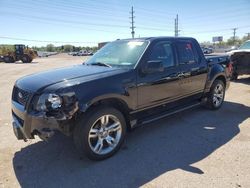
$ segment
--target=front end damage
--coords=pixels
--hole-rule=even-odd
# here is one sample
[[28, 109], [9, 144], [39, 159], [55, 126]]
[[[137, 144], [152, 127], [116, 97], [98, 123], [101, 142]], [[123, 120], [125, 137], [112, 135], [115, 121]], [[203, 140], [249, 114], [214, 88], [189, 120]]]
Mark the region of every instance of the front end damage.
[[242, 51], [243, 52], [236, 52], [231, 55], [231, 60], [233, 63], [233, 68], [234, 74], [238, 76], [238, 75], [249, 74], [250, 74], [250, 52], [246, 52]]
[[12, 97], [12, 106], [13, 126], [14, 132], [17, 138], [17, 139], [26, 141], [29, 139], [34, 139], [35, 134], [41, 138], [41, 139], [46, 140], [53, 135], [55, 130], [59, 130], [66, 135], [70, 135], [73, 128], [75, 115], [78, 110], [78, 101], [76, 97], [74, 92], [61, 93], [55, 94], [56, 93], [51, 93], [39, 95], [22, 89], [15, 86], [13, 90]]

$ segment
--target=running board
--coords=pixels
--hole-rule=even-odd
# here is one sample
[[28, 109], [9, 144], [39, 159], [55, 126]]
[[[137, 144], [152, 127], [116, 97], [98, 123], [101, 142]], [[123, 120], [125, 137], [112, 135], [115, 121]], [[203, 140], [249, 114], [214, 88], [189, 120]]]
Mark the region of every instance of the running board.
[[139, 124], [138, 122], [139, 125], [147, 124], [160, 119], [164, 118], [177, 113], [193, 108], [201, 105], [201, 102], [199, 102], [188, 106], [186, 106], [182, 108], [167, 112], [168, 113], [161, 113], [161, 114], [156, 116], [156, 115], [151, 118], [146, 118], [146, 120], [142, 120]]

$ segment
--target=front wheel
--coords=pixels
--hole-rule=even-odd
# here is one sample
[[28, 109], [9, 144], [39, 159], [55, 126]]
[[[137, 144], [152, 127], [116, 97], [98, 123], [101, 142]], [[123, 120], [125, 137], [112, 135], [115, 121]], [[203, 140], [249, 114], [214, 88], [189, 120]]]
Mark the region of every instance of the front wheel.
[[102, 160], [110, 157], [118, 151], [124, 139], [126, 131], [126, 122], [121, 112], [114, 108], [110, 107], [97, 107], [89, 112], [77, 122], [74, 132], [73, 136], [75, 144], [77, 148], [81, 154], [85, 154], [89, 159], [94, 160]]
[[22, 58], [22, 62], [25, 63], [29, 63], [33, 60], [27, 55], [24, 55]]
[[208, 92], [207, 107], [208, 107], [213, 110], [215, 110], [219, 109], [222, 105], [224, 100], [225, 94], [225, 83], [224, 85], [223, 81], [219, 80], [215, 80], [212, 85], [209, 94]]

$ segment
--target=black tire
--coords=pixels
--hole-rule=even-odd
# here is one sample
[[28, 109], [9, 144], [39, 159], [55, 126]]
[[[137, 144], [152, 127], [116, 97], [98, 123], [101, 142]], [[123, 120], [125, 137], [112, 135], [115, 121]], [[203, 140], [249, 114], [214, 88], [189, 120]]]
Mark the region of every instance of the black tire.
[[237, 80], [238, 78], [238, 74], [235, 72], [233, 72], [232, 75], [231, 80]]
[[[73, 137], [75, 145], [81, 156], [85, 155], [86, 156], [91, 160], [102, 160], [112, 156], [113, 155], [119, 150], [124, 140], [126, 132], [126, 122], [122, 113], [113, 107], [100, 106], [94, 108], [85, 114], [77, 121], [73, 134]], [[113, 145], [115, 143], [116, 145], [111, 147], [106, 140], [102, 138], [102, 144], [103, 144], [102, 148], [107, 149], [104, 147], [110, 147], [113, 149], [107, 153], [105, 153], [99, 154], [95, 152], [92, 146], [93, 146], [89, 136], [90, 136], [90, 129], [91, 131], [94, 126], [99, 126], [97, 122], [100, 121], [100, 125], [101, 123], [102, 125], [100, 118], [106, 115], [110, 115], [116, 117], [118, 121], [119, 119], [120, 124], [119, 124], [119, 141], [114, 142], [114, 143], [110, 143]], [[101, 138], [99, 131], [96, 137], [92, 139], [97, 139], [96, 144], [97, 146], [97, 144]], [[106, 138], [111, 134], [113, 134], [112, 132], [108, 132], [106, 136]], [[115, 134], [118, 134], [118, 133], [114, 133]]]
[[[210, 92], [208, 93], [207, 102], [206, 106], [210, 109], [212, 110], [216, 110], [220, 108], [222, 105], [224, 101], [225, 93], [225, 85], [223, 81], [216, 79], [213, 83], [210, 89]], [[222, 87], [221, 92], [218, 92], [218, 87]], [[217, 97], [214, 95], [220, 96], [222, 97]], [[216, 102], [218, 99], [219, 103]], [[213, 98], [217, 98], [217, 100], [215, 99]]]
[[14, 57], [8, 56], [4, 56], [3, 60], [4, 60], [5, 63], [14, 63], [16, 61], [12, 58]]
[[30, 63], [32, 61], [30, 57], [27, 55], [23, 55], [22, 60], [23, 63]]

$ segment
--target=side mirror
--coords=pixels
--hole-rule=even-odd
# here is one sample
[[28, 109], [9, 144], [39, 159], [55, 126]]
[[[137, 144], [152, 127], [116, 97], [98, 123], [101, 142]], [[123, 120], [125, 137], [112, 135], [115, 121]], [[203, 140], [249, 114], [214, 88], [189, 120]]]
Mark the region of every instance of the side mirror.
[[151, 60], [153, 61], [148, 61], [142, 72], [144, 73], [151, 74], [149, 73], [163, 72], [164, 70], [163, 62], [160, 60]]

